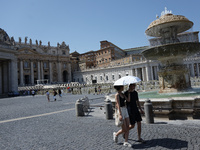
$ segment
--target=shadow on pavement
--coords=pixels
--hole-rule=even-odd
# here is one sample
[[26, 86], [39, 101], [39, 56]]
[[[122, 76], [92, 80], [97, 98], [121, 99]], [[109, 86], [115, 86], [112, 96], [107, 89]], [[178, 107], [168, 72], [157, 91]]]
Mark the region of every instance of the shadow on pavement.
[[137, 144], [133, 144], [132, 148], [133, 147], [135, 149], [141, 149], [153, 147], [157, 147], [157, 146], [169, 149], [176, 149], [187, 148], [188, 146], [188, 142], [186, 141], [176, 139], [168, 138], [164, 138], [162, 139], [155, 139], [149, 140], [144, 143]]
[[166, 122], [156, 122], [153, 124], [169, 124]]

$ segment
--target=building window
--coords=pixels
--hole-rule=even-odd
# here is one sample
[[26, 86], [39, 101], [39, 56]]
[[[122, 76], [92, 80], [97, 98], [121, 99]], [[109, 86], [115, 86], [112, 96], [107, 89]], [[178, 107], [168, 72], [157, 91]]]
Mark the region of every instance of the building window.
[[55, 54], [55, 51], [53, 51], [53, 54]]
[[33, 68], [36, 68], [36, 63], [33, 63]]
[[63, 68], [66, 68], [66, 64], [63, 64]]
[[121, 75], [119, 75], [119, 80], [121, 77]]
[[100, 78], [101, 82], [103, 78], [102, 77], [101, 75]]
[[24, 64], [24, 68], [29, 68], [29, 63], [25, 61]]
[[64, 55], [67, 53], [63, 50], [62, 53]]
[[130, 74], [126, 73], [126, 77], [127, 76]]
[[115, 76], [113, 75], [112, 74], [112, 79], [115, 80]]
[[108, 76], [106, 76], [106, 80], [108, 81]]
[[45, 69], [48, 68], [47, 65], [46, 61], [45, 63], [44, 61], [44, 67]]

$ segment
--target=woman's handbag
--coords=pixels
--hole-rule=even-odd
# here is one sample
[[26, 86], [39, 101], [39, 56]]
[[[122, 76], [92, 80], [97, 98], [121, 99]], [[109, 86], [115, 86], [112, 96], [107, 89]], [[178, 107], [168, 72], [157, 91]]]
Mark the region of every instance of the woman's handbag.
[[115, 109], [115, 124], [117, 127], [121, 127], [123, 123], [123, 120], [120, 120], [120, 116], [119, 111], [116, 107]]

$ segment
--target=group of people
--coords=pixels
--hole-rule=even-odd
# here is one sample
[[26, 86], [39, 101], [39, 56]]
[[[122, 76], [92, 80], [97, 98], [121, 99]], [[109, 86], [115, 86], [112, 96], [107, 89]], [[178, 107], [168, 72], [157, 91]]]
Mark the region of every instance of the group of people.
[[125, 146], [132, 147], [132, 145], [128, 142], [129, 132], [130, 130], [134, 128], [136, 123], [137, 123], [138, 142], [139, 142], [143, 143], [144, 141], [141, 137], [141, 122], [142, 120], [141, 113], [144, 114], [144, 112], [141, 107], [140, 105], [137, 91], [135, 91], [136, 84], [130, 84], [129, 87], [129, 89], [123, 93], [124, 87], [125, 86], [114, 86], [114, 87], [117, 91], [116, 95], [115, 93], [116, 109], [118, 110], [119, 114], [119, 118], [123, 123], [120, 130], [116, 132], [113, 133], [113, 138], [114, 142], [118, 143], [118, 136], [122, 133], [125, 140], [126, 141], [122, 144]]
[[[54, 88], [53, 93], [53, 98], [55, 102], [57, 99], [56, 97], [57, 95], [58, 94], [60, 95], [58, 96], [62, 98], [62, 93], [63, 93], [61, 89], [58, 89], [58, 93], [57, 92]], [[48, 102], [50, 102], [50, 95], [49, 91], [46, 91], [46, 94]]]
[[93, 93], [97, 95], [101, 94], [101, 86], [98, 86], [98, 90], [96, 86], [95, 85], [95, 93]]

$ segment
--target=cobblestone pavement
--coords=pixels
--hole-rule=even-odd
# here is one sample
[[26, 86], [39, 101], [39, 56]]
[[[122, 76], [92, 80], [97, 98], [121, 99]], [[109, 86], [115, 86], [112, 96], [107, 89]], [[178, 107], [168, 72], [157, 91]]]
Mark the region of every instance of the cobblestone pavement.
[[87, 95], [89, 99], [94, 99], [89, 102], [92, 105], [90, 113], [83, 117], [76, 117], [75, 106], [76, 99], [83, 97], [84, 95], [65, 95], [57, 100], [56, 102], [47, 102], [46, 97], [37, 94], [34, 98], [30, 96], [0, 99], [0, 150], [96, 150], [141, 149], [164, 150], [162, 149], [200, 150], [200, 120], [174, 121], [155, 120], [155, 124], [146, 124], [144, 119], [142, 123], [142, 138], [147, 142], [143, 144], [136, 142], [137, 138], [137, 132], [135, 128], [130, 131], [129, 140], [133, 148], [123, 147], [123, 140], [122, 136], [119, 136], [119, 143], [117, 144], [113, 142], [113, 132], [116, 132], [119, 128], [114, 125], [114, 120], [105, 120], [104, 108], [96, 107], [97, 106], [104, 105], [103, 95]]

